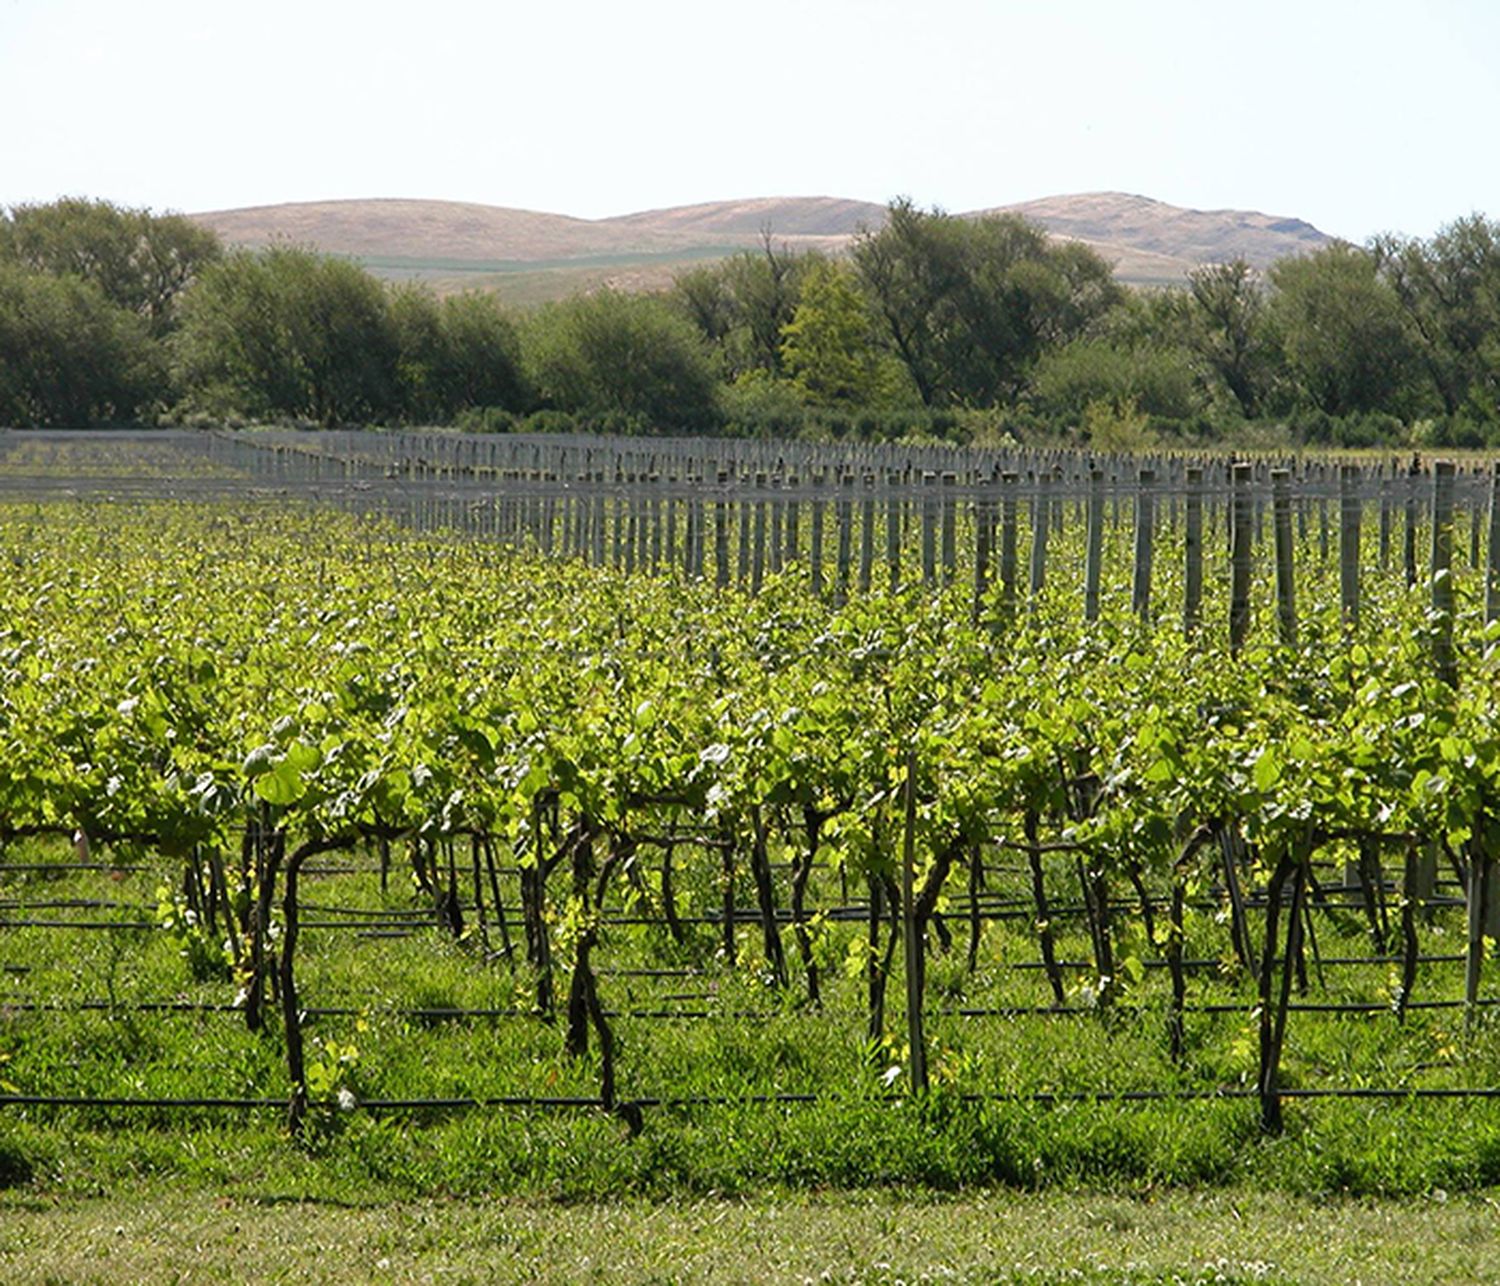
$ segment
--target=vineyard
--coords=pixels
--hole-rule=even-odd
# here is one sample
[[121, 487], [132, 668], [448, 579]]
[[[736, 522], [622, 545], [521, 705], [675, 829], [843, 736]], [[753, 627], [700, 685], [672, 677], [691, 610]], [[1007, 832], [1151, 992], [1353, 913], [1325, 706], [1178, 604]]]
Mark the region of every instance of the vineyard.
[[1139, 459], [926, 448], [394, 434], [0, 434], [0, 1166], [30, 1167], [54, 1129], [161, 1131], [171, 1140], [290, 1134], [375, 1171], [402, 1151], [391, 1130], [470, 1130], [469, 1183], [486, 1189], [603, 1164], [644, 1184], [709, 1182], [696, 1150], [718, 1148], [723, 1173], [793, 1182], [1043, 1182], [1050, 1176], [1209, 1180], [1255, 1171], [1257, 1139], [1328, 1155], [1318, 1182], [1375, 1189], [1500, 1180], [1500, 975], [1493, 958], [1500, 927], [1500, 513], [1489, 463], [1378, 459]]

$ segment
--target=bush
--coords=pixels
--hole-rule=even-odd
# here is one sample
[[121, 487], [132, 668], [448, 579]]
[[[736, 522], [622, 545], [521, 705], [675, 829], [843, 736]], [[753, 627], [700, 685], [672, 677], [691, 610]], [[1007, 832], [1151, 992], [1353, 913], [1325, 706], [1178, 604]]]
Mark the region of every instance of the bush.
[[1376, 411], [1360, 415], [1349, 415], [1333, 422], [1331, 439], [1334, 445], [1351, 448], [1365, 448], [1400, 443], [1404, 436], [1404, 427], [1399, 417]]
[[1187, 419], [1203, 410], [1189, 359], [1181, 351], [1148, 347], [1122, 349], [1095, 340], [1081, 340], [1044, 356], [1038, 363], [1031, 384], [1031, 400], [1044, 415], [1076, 423], [1090, 404], [1104, 402], [1119, 406], [1131, 401], [1145, 415], [1166, 419]]
[[1329, 445], [1333, 443], [1336, 425], [1334, 417], [1324, 410], [1314, 407], [1305, 407], [1294, 412], [1290, 418], [1289, 425], [1294, 436], [1299, 442], [1310, 445]]
[[513, 411], [494, 406], [479, 406], [462, 409], [455, 418], [455, 426], [466, 433], [514, 433], [522, 427], [522, 421]]
[[48, 276], [0, 264], [0, 424], [30, 427], [79, 427], [133, 421], [156, 400], [166, 397], [165, 356], [139, 317], [109, 302], [98, 286], [81, 278]]
[[584, 427], [570, 414], [557, 410], [545, 409], [533, 413], [521, 423], [521, 430], [526, 433], [567, 435], [583, 431]]
[[708, 354], [692, 325], [659, 300], [606, 290], [594, 295], [574, 298], [543, 309], [530, 320], [523, 337], [528, 371], [539, 396], [549, 407], [587, 418], [624, 416], [637, 430], [707, 432], [720, 426], [717, 388]]
[[211, 266], [183, 298], [181, 331], [175, 345], [188, 409], [308, 421], [328, 426], [398, 417], [397, 378], [399, 351], [384, 290], [376, 280], [353, 263], [281, 245], [261, 253], [238, 252]]

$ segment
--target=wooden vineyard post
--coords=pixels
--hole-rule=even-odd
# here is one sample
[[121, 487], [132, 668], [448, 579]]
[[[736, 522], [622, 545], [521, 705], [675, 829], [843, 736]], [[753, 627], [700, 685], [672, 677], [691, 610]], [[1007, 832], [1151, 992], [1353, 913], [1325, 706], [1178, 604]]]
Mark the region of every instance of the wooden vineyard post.
[[644, 571], [648, 564], [650, 531], [649, 526], [649, 516], [644, 475], [638, 475], [631, 499], [631, 528], [634, 548], [633, 561], [635, 567]]
[[1404, 564], [1406, 583], [1409, 589], [1417, 584], [1417, 479], [1420, 474], [1420, 465], [1414, 457], [1407, 471], [1403, 530], [1404, 546]]
[[606, 557], [606, 501], [602, 486], [603, 474], [595, 474], [593, 478], [594, 492], [592, 502], [592, 562], [595, 567], [604, 567]]
[[1289, 479], [1289, 471], [1285, 469], [1272, 469], [1271, 474], [1273, 489], [1273, 520], [1275, 569], [1279, 631], [1282, 642], [1286, 647], [1295, 649], [1297, 645], [1297, 618], [1294, 579], [1294, 557]]
[[925, 470], [922, 476], [921, 528], [921, 550], [922, 576], [924, 587], [930, 588], [936, 583], [937, 503], [931, 492], [937, 480], [936, 473]]
[[1044, 588], [1047, 539], [1049, 525], [1048, 490], [1048, 474], [1039, 471], [1035, 479], [1036, 486], [1032, 502], [1032, 543], [1031, 548], [1029, 590], [1033, 601]]
[[[689, 545], [689, 551], [691, 564], [690, 575], [693, 580], [702, 580], [704, 575], [706, 533], [705, 529], [704, 504], [700, 493], [696, 493], [690, 503], [691, 527], [694, 535]], [[700, 487], [702, 480], [698, 479]]]
[[1469, 515], [1469, 567], [1477, 569], [1480, 565], [1481, 542], [1480, 531], [1480, 514], [1477, 504], [1470, 507]]
[[860, 559], [858, 583], [858, 590], [862, 595], [870, 593], [874, 554], [874, 531], [875, 523], [874, 474], [866, 472], [863, 479], [864, 492], [861, 505], [860, 538]]
[[[545, 557], [550, 557], [553, 550], [553, 535], [555, 516], [555, 499], [550, 493], [534, 500], [537, 515], [540, 553]], [[635, 511], [633, 506], [632, 511], [632, 522], [635, 522]]]
[[956, 502], [952, 493], [956, 480], [956, 473], [946, 471], [942, 476], [943, 492], [941, 502], [941, 550], [942, 582], [945, 586], [951, 584], [956, 574], [957, 557], [956, 550]]
[[753, 595], [759, 595], [763, 584], [765, 571], [767, 526], [767, 503], [760, 493], [766, 486], [766, 475], [762, 472], [756, 474], [755, 481], [757, 496], [754, 505], [750, 588]]
[[1431, 603], [1435, 624], [1434, 663], [1439, 676], [1450, 686], [1456, 686], [1458, 680], [1453, 637], [1454, 615], [1454, 591], [1452, 579], [1454, 465], [1452, 461], [1437, 461], [1434, 465], [1433, 507], [1431, 553]]
[[800, 519], [799, 504], [796, 494], [796, 489], [799, 485], [799, 476], [795, 473], [788, 475], [787, 484], [792, 493], [786, 504], [785, 544], [783, 565], [790, 566], [799, 559], [799, 529]]
[[664, 521], [660, 551], [661, 565], [669, 574], [676, 568], [678, 557], [678, 503], [675, 490], [676, 478], [672, 476], [668, 478], [669, 490], [666, 499]]
[[1251, 492], [1253, 466], [1247, 463], [1235, 463], [1231, 470], [1230, 527], [1231, 565], [1231, 586], [1229, 630], [1231, 654], [1238, 655], [1247, 639], [1250, 625], [1251, 548], [1253, 515], [1253, 498]]
[[[613, 516], [611, 554], [611, 568], [617, 571], [624, 567], [626, 526], [625, 519], [625, 498], [620, 486], [622, 479], [618, 472], [615, 479], [616, 489], [610, 500], [610, 507]], [[529, 510], [529, 503], [525, 503], [525, 508]], [[522, 518], [526, 516], [523, 509]]]
[[1085, 619], [1090, 622], [1098, 619], [1099, 610], [1104, 512], [1104, 473], [1098, 467], [1091, 469], [1086, 520], [1085, 592]]
[[907, 1023], [911, 1065], [911, 1082], [914, 1092], [924, 1093], [928, 1088], [923, 1012], [923, 944], [919, 937], [915, 900], [916, 753], [909, 749], [906, 762], [905, 813], [901, 870], [902, 924], [905, 970]]
[[[637, 505], [633, 485], [629, 493], [620, 496], [616, 504], [622, 507], [621, 527], [624, 528], [624, 568], [627, 573], [636, 571], [636, 533], [639, 522], [636, 513]], [[537, 508], [537, 521], [541, 522], [541, 511]], [[537, 504], [537, 500], [530, 503]]]
[[583, 496], [576, 490], [567, 494], [564, 518], [565, 527], [564, 556], [581, 560], [587, 565], [587, 546], [585, 542], [585, 502]]
[[1200, 625], [1203, 578], [1203, 550], [1202, 467], [1188, 467], [1186, 477], [1184, 556], [1185, 560], [1183, 626], [1185, 635], [1192, 638]]
[[822, 596], [825, 586], [823, 563], [823, 546], [825, 502], [821, 495], [824, 475], [820, 472], [813, 474], [811, 479], [814, 492], [811, 508], [812, 523], [810, 541], [811, 586], [814, 596]]
[[1379, 550], [1379, 565], [1382, 572], [1389, 567], [1391, 528], [1390, 480], [1382, 477], [1379, 484], [1380, 497], [1378, 546]]
[[[714, 501], [714, 535], [715, 587], [721, 591], [727, 589], [730, 581], [728, 528], [729, 524], [728, 501], [722, 494]], [[727, 474], [721, 471], [719, 475], [721, 489], [727, 482]]]
[[744, 588], [749, 578], [751, 507], [740, 493], [732, 503], [738, 514], [738, 534], [735, 555], [736, 572], [734, 581], [738, 587]]
[[1008, 619], [1015, 613], [1017, 579], [1018, 509], [1017, 495], [1018, 475], [1012, 472], [1002, 473], [1002, 499], [1000, 569], [1003, 613]]
[[1149, 620], [1154, 526], [1154, 498], [1152, 492], [1155, 476], [1152, 469], [1141, 469], [1139, 473], [1139, 488], [1136, 498], [1136, 519], [1132, 611], [1144, 621]]
[[855, 479], [852, 473], [847, 473], [841, 478], [836, 507], [837, 544], [836, 551], [835, 604], [842, 605], [848, 601], [851, 575], [853, 507], [851, 492]]
[[895, 593], [900, 583], [901, 545], [902, 541], [901, 501], [897, 488], [897, 475], [892, 471], [888, 471], [886, 477], [887, 493], [886, 516], [886, 556], [888, 568], [889, 590]]
[[1352, 631], [1358, 627], [1360, 610], [1360, 574], [1359, 570], [1360, 548], [1361, 502], [1359, 491], [1360, 471], [1355, 465], [1343, 465], [1340, 470], [1340, 533], [1339, 544], [1340, 566], [1341, 616], [1345, 630]]
[[[773, 574], [779, 574], [782, 569], [784, 547], [785, 503], [781, 498], [773, 498], [770, 504], [770, 524], [768, 554], [769, 571]], [[775, 481], [779, 487], [781, 481], [778, 477]]]
[[649, 567], [653, 575], [659, 571], [662, 560], [663, 538], [662, 508], [660, 489], [660, 474], [652, 473], [649, 478], [650, 488], [650, 534]]
[[1500, 461], [1493, 466], [1490, 485], [1488, 519], [1489, 526], [1485, 581], [1485, 624], [1500, 619]]
[[988, 495], [982, 495], [975, 501], [975, 555], [970, 620], [976, 625], [980, 620], [983, 601], [989, 585], [992, 535], [992, 512], [993, 502]]

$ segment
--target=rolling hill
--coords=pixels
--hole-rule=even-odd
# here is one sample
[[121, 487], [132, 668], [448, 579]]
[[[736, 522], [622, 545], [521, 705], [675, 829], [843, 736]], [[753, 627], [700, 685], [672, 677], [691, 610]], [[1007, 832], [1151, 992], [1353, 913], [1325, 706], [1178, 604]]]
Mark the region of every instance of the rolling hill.
[[[390, 279], [423, 279], [445, 292], [472, 287], [496, 290], [512, 302], [524, 305], [607, 284], [634, 291], [662, 288], [684, 267], [759, 245], [764, 232], [793, 247], [839, 252], [863, 229], [880, 226], [886, 207], [861, 200], [814, 198], [764, 198], [706, 203], [590, 220], [555, 214], [459, 202], [389, 199], [295, 203], [201, 213], [193, 216], [233, 245], [262, 246], [281, 239], [358, 259], [374, 272]], [[1235, 210], [1198, 211], [1118, 192], [1051, 197], [968, 214], [1015, 212], [1044, 226], [1054, 235], [1087, 243], [1112, 262], [1120, 280], [1137, 284], [1177, 283], [1196, 265], [1242, 257], [1258, 267], [1326, 244], [1331, 238], [1303, 220]]]

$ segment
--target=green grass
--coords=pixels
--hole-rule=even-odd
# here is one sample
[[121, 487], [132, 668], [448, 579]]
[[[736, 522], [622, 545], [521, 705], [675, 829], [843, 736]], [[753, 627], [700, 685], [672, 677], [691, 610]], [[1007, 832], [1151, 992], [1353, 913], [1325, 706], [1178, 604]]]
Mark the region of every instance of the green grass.
[[[143, 1179], [173, 1180], [195, 1191], [252, 1199], [269, 1191], [317, 1201], [409, 1200], [441, 1190], [470, 1200], [498, 1195], [578, 1201], [612, 1197], [750, 1196], [779, 1188], [950, 1192], [989, 1188], [1151, 1194], [1167, 1188], [1257, 1187], [1297, 1195], [1387, 1196], [1483, 1190], [1500, 1182], [1500, 1104], [1478, 1101], [1289, 1101], [1285, 1136], [1262, 1138], [1253, 1100], [1046, 1104], [994, 1096], [1069, 1091], [1244, 1089], [1255, 1076], [1252, 988], [1232, 969], [1194, 976], [1190, 1001], [1230, 1003], [1231, 1013], [1189, 1016], [1187, 1066], [1172, 1065], [1164, 1042], [1164, 971], [1150, 970], [1116, 1015], [963, 1019], [950, 1012], [962, 1005], [1045, 1005], [1048, 991], [1039, 971], [1005, 969], [1036, 952], [1023, 922], [988, 927], [973, 976], [963, 966], [963, 933], [929, 970], [934, 1093], [924, 1102], [900, 1095], [906, 1065], [896, 978], [883, 1049], [866, 1046], [860, 978], [841, 968], [863, 926], [830, 925], [819, 943], [827, 1000], [821, 1013], [801, 1004], [796, 969], [790, 994], [776, 995], [759, 976], [757, 934], [741, 934], [742, 969], [724, 969], [708, 926], [679, 948], [654, 929], [613, 929], [596, 962], [607, 970], [692, 960], [699, 972], [681, 979], [601, 974], [601, 996], [614, 1018], [622, 1098], [817, 1094], [816, 1103], [689, 1105], [648, 1109], [640, 1138], [598, 1111], [498, 1110], [342, 1113], [321, 1105], [304, 1144], [287, 1138], [279, 1111], [9, 1107], [0, 1112], [0, 1189], [68, 1200], [124, 1193]], [[101, 932], [10, 926], [0, 942], [0, 1078], [24, 1093], [87, 1096], [286, 1096], [279, 1018], [252, 1034], [237, 1013], [148, 1013], [136, 1005], [165, 1000], [228, 1004], [237, 986], [230, 978], [195, 979], [178, 940], [164, 930]], [[333, 1082], [364, 1099], [525, 1095], [590, 1097], [598, 1091], [596, 1058], [567, 1058], [560, 1028], [527, 1016], [531, 977], [431, 928], [395, 940], [313, 928], [305, 930], [298, 985], [305, 1006], [350, 1006], [358, 1014], [308, 1019], [309, 1059], [329, 1061]], [[1500, 1081], [1500, 1026], [1436, 1010], [1409, 1016], [1292, 1014], [1286, 1070], [1287, 1085], [1488, 1085]], [[47, 915], [148, 918], [158, 899], [156, 874], [76, 874], [66, 878], [0, 874], [10, 921]], [[416, 901], [399, 877], [384, 896], [370, 868], [363, 874], [310, 878], [304, 919], [327, 918], [326, 904], [409, 910]], [[1333, 969], [1308, 998], [1389, 999], [1388, 967]], [[1321, 925], [1325, 955], [1363, 951], [1358, 925], [1346, 917]], [[1222, 950], [1222, 929], [1206, 914], [1190, 922], [1189, 956]], [[1458, 969], [1429, 965], [1421, 984], [1425, 996], [1454, 993]], [[409, 1011], [451, 1007], [520, 1010], [519, 1016], [446, 1019]], [[659, 1022], [631, 1015], [668, 1007], [707, 1011], [710, 1017]], [[1450, 943], [1457, 927], [1442, 918], [1424, 928], [1428, 950]], [[115, 902], [114, 907], [50, 912], [39, 904], [72, 899]], [[1064, 959], [1087, 953], [1076, 928], [1059, 941]], [[711, 892], [683, 885], [684, 914]], [[61, 1008], [36, 1013], [20, 1001], [47, 1001]], [[104, 1011], [76, 1009], [84, 1001], [107, 1000]], [[894, 1093], [881, 1081], [895, 1067]]]
[[1493, 1202], [1476, 1199], [1314, 1202], [1245, 1190], [1141, 1196], [979, 1193], [952, 1200], [855, 1193], [768, 1193], [745, 1201], [706, 1197], [665, 1204], [626, 1200], [576, 1204], [443, 1198], [376, 1205], [309, 1203], [269, 1190], [254, 1198], [187, 1194], [150, 1182], [117, 1197], [62, 1205], [0, 1199], [0, 1276], [10, 1282], [205, 1280], [247, 1281], [822, 1282], [1090, 1283], [1445, 1282], [1486, 1279], [1500, 1259], [1500, 1222]]
[[715, 245], [654, 252], [627, 252], [534, 260], [489, 260], [387, 256], [358, 256], [358, 261], [376, 276], [395, 281], [424, 281], [442, 295], [477, 289], [495, 293], [509, 306], [526, 309], [559, 300], [612, 283], [628, 290], [658, 291], [668, 287], [676, 275], [695, 265], [719, 260], [742, 250], [743, 246]]

